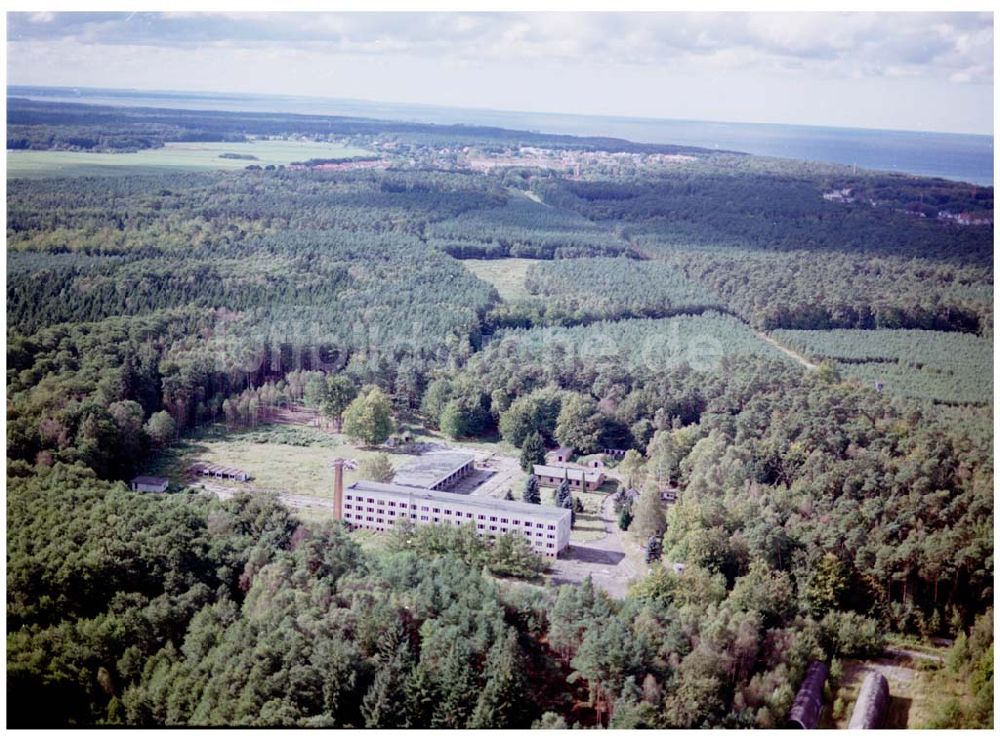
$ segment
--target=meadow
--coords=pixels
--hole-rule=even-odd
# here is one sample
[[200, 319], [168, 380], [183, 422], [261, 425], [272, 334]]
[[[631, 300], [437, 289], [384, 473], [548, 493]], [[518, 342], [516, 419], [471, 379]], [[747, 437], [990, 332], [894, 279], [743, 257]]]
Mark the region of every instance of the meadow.
[[[168, 142], [162, 148], [143, 150], [136, 152], [94, 152], [51, 150], [8, 150], [7, 155], [7, 178], [34, 178], [64, 176], [94, 176], [121, 175], [126, 172], [137, 174], [155, 174], [168, 172], [229, 170], [242, 170], [249, 165], [276, 166], [320, 158], [334, 159], [367, 156], [373, 154], [365, 150], [332, 143], [285, 140], [253, 140], [246, 142]], [[239, 158], [223, 158], [226, 153], [242, 156]], [[251, 156], [257, 159], [244, 159]]]
[[[333, 458], [342, 457], [362, 461], [376, 454], [375, 450], [363, 449], [346, 443], [343, 436], [298, 426], [270, 425], [246, 432], [230, 432], [223, 426], [207, 427], [202, 434], [188, 438], [162, 455], [151, 468], [151, 473], [169, 477], [174, 484], [188, 483], [191, 479], [184, 471], [195, 462], [204, 461], [219, 465], [241, 468], [249, 472], [254, 479], [246, 484], [254, 489], [299, 496], [331, 498], [333, 478], [329, 463]], [[387, 453], [392, 465], [397, 468], [414, 456]], [[357, 471], [345, 470], [345, 486], [360, 479]], [[219, 481], [222, 486], [231, 487], [234, 483]], [[297, 439], [297, 443], [280, 443]]]
[[541, 262], [535, 259], [519, 258], [505, 258], [501, 259], [468, 259], [463, 261], [463, 265], [480, 279], [494, 286], [503, 300], [507, 302], [514, 302], [526, 299], [530, 296], [525, 285], [525, 280], [528, 272], [534, 264]]

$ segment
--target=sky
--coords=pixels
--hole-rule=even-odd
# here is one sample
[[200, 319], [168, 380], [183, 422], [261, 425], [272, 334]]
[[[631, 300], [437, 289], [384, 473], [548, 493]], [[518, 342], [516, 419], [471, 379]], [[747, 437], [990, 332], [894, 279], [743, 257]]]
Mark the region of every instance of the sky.
[[300, 95], [520, 111], [982, 133], [993, 131], [993, 19], [990, 13], [270, 13], [23, 13], [7, 14], [8, 84], [17, 84]]

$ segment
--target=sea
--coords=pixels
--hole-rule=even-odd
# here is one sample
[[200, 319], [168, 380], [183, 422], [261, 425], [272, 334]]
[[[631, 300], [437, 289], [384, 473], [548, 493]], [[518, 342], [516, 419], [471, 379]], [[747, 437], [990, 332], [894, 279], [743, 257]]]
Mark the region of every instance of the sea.
[[775, 124], [745, 123], [518, 112], [328, 98], [268, 95], [20, 86], [8, 86], [8, 95], [43, 100], [58, 100], [105, 105], [157, 107], [208, 110], [272, 112], [347, 116], [438, 124], [462, 124], [492, 126], [556, 134], [615, 137], [643, 143], [684, 145], [743, 152], [750, 154], [847, 165], [860, 168], [942, 178], [986, 186], [993, 186], [993, 136], [985, 135]]

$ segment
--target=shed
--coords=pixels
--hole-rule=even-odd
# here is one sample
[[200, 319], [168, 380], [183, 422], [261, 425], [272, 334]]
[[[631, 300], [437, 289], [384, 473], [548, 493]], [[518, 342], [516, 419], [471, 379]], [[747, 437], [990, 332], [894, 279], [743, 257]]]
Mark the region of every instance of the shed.
[[828, 669], [825, 663], [814, 660], [810, 664], [790, 710], [787, 726], [792, 729], [815, 729], [819, 720], [823, 705], [823, 692], [828, 673]]
[[550, 452], [550, 456], [553, 461], [563, 463], [569, 462], [573, 455], [574, 451], [572, 447], [562, 446]]
[[131, 480], [131, 490], [138, 492], [154, 492], [161, 493], [165, 492], [169, 484], [168, 478], [151, 476], [138, 476]]
[[876, 729], [880, 727], [890, 701], [890, 693], [886, 678], [880, 672], [872, 671], [867, 675], [858, 695], [848, 727], [852, 729]]
[[594, 454], [584, 457], [579, 461], [586, 467], [590, 469], [601, 469], [605, 467], [605, 459], [606, 455], [602, 453]]

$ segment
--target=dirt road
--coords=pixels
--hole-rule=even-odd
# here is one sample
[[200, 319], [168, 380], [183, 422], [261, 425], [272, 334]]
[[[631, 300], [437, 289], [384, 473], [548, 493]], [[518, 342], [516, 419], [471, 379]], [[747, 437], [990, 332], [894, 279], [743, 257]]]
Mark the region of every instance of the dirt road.
[[580, 583], [589, 575], [595, 585], [600, 587], [613, 597], [624, 599], [629, 583], [641, 574], [634, 561], [629, 556], [616, 526], [613, 505], [613, 497], [609, 495], [602, 501], [601, 512], [606, 535], [599, 539], [582, 543], [571, 542], [561, 557], [553, 563], [551, 575], [553, 584]]
[[761, 331], [754, 330], [753, 332], [762, 340], [780, 351], [811, 371], [816, 369], [816, 365], [810, 361], [805, 357], [797, 352], [783, 345], [772, 337]]

